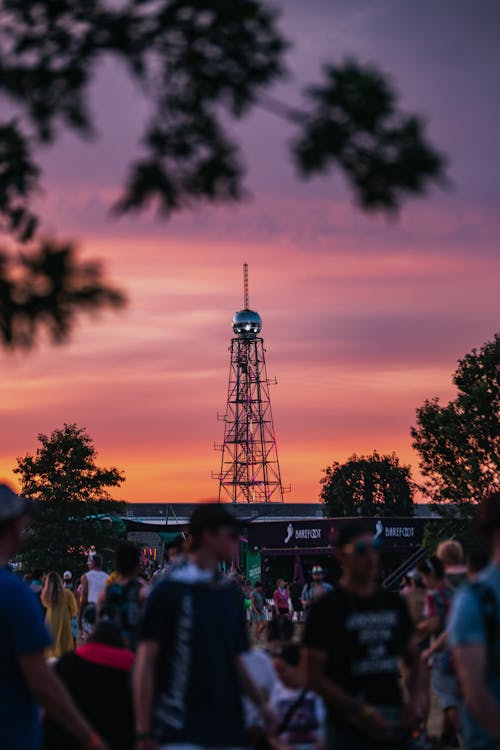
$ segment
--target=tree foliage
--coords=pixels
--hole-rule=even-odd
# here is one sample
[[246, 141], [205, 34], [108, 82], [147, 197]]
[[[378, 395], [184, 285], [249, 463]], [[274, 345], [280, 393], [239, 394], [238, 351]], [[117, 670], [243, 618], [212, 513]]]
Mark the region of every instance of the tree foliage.
[[334, 462], [324, 470], [324, 475], [321, 481], [322, 487], [320, 498], [325, 503], [327, 516], [406, 516], [413, 514], [414, 485], [409, 466], [401, 465], [396, 454], [381, 455], [375, 451], [367, 456], [353, 454], [345, 463]]
[[[83, 4], [70, 0], [3, 0], [0, 33], [0, 90], [13, 114], [0, 125], [0, 227], [21, 241], [38, 240], [39, 219], [32, 210], [32, 200], [40, 186], [40, 171], [35, 158], [40, 147], [55, 143], [64, 129], [88, 138], [96, 133], [94, 117], [88, 104], [89, 92], [102, 58], [111, 56], [121, 62], [149, 105], [137, 155], [129, 167], [122, 194], [113, 208], [118, 214], [142, 210], [154, 204], [165, 217], [198, 202], [238, 201], [244, 192], [244, 166], [237, 140], [228, 131], [227, 123], [245, 116], [253, 105], [268, 107], [296, 127], [291, 156], [301, 177], [310, 177], [337, 168], [343, 172], [359, 205], [365, 209], [397, 210], [409, 195], [420, 195], [444, 174], [444, 160], [426, 139], [421, 119], [400, 111], [397, 97], [386, 77], [376, 70], [353, 61], [325, 65], [323, 81], [303, 91], [303, 108], [293, 108], [266, 98], [266, 89], [287, 73], [285, 55], [289, 44], [280, 31], [276, 12], [263, 0], [126, 0], [119, 3], [108, 0], [88, 0]], [[103, 294], [93, 300], [96, 308], [110, 303], [107, 286], [98, 278]], [[69, 305], [76, 313], [86, 306], [74, 298]], [[32, 247], [34, 263], [43, 250]], [[37, 315], [43, 319], [46, 310], [41, 304]]]
[[500, 356], [500, 335], [496, 334], [493, 340], [486, 343], [478, 352], [475, 348], [460, 361], [452, 379], [458, 391], [455, 398], [443, 406], [437, 397], [427, 401], [417, 409], [417, 426], [411, 429], [413, 444], [420, 457], [420, 467], [425, 480], [422, 489], [433, 502], [441, 515], [448, 520], [450, 530], [462, 537], [468, 535], [477, 504], [488, 492], [500, 489], [500, 383], [499, 378]]
[[35, 454], [28, 454], [17, 459], [17, 465], [13, 472], [19, 475], [22, 494], [35, 502], [36, 511], [22, 549], [22, 563], [25, 568], [55, 569], [60, 572], [69, 567], [75, 574], [83, 571], [88, 550], [93, 547], [110, 560], [114, 547], [124, 531], [124, 525], [118, 517], [124, 513], [124, 503], [113, 500], [107, 488], [119, 487], [124, 480], [124, 474], [116, 468], [101, 468], [96, 465], [97, 454], [93, 441], [84, 428], [79, 427], [75, 424], [65, 424], [63, 428], [55, 430], [49, 435], [38, 434], [40, 445]]

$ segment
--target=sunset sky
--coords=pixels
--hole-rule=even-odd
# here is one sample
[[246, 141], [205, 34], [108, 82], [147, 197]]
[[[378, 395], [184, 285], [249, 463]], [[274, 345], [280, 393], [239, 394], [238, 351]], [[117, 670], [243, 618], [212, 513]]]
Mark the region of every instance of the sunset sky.
[[257, 111], [238, 127], [244, 149], [250, 198], [242, 205], [189, 211], [168, 222], [149, 216], [115, 220], [108, 211], [134, 154], [145, 108], [140, 94], [111, 61], [101, 68], [92, 96], [100, 140], [87, 144], [69, 136], [43, 155], [45, 193], [38, 200], [49, 233], [78, 240], [84, 257], [104, 260], [109, 278], [128, 293], [129, 303], [124, 312], [82, 319], [69, 344], [59, 348], [45, 344], [29, 354], [2, 355], [2, 393], [0, 401], [0, 475], [11, 482], [16, 457], [36, 449], [36, 436], [72, 421], [86, 427], [95, 440], [100, 462], [124, 469], [128, 481], [114, 495], [132, 501], [192, 501], [216, 498], [218, 484], [210, 478], [220, 459], [212, 444], [222, 440], [223, 425], [215, 417], [225, 407], [232, 314], [242, 306], [242, 262], [250, 263], [250, 304], [262, 314], [269, 374], [278, 378], [272, 397], [284, 483], [292, 485], [291, 501], [316, 501], [322, 469], [333, 460], [344, 460], [352, 453], [396, 451], [405, 463], [418, 464], [408, 436], [418, 406], [428, 397], [452, 398], [451, 376], [459, 356], [491, 339], [498, 326], [500, 221], [499, 207], [500, 115], [500, 5], [493, 0], [282, 0], [282, 28], [295, 44], [288, 61], [295, 78], [275, 91], [284, 101], [294, 101], [294, 90], [318, 79], [319, 64], [355, 55], [363, 62], [374, 62], [389, 74], [402, 95], [404, 107], [425, 115], [433, 143], [449, 156], [450, 188], [406, 204], [398, 220], [365, 216], [352, 204], [352, 196], [338, 174], [304, 184], [295, 177], [285, 148], [293, 132], [272, 115]]

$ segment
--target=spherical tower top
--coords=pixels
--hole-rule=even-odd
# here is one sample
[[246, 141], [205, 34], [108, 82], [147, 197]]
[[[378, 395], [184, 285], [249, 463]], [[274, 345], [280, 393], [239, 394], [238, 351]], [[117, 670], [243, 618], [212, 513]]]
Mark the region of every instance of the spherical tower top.
[[236, 335], [242, 338], [254, 338], [259, 334], [262, 328], [262, 320], [259, 314], [255, 311], [249, 309], [245, 309], [235, 313], [233, 320], [233, 330]]

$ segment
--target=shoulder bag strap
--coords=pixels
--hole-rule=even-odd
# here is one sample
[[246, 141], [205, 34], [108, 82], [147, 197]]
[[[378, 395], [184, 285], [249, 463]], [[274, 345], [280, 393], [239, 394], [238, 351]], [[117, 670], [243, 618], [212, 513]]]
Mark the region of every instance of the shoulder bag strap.
[[295, 701], [289, 708], [278, 728], [277, 731], [278, 736], [284, 733], [287, 729], [295, 713], [302, 704], [305, 698], [308, 691], [307, 689], [303, 689], [300, 693], [298, 697]]

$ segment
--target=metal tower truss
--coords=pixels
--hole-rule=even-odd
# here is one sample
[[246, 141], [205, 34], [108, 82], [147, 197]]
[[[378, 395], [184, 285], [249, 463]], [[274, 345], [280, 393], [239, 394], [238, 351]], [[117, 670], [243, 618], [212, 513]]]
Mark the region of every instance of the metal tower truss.
[[214, 446], [222, 452], [221, 471], [216, 477], [219, 481], [219, 502], [248, 503], [259, 503], [282, 502], [284, 490], [281, 479], [269, 392], [270, 384], [267, 374], [263, 339], [257, 336], [261, 329], [261, 320], [258, 314], [248, 308], [248, 291], [247, 270], [245, 266], [245, 309], [236, 314], [233, 320], [233, 329], [238, 336], [231, 339], [229, 383], [226, 412], [221, 418], [225, 425], [223, 446]]

